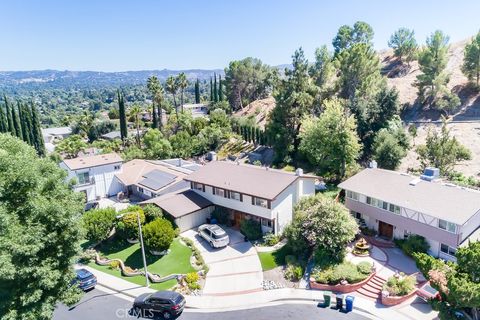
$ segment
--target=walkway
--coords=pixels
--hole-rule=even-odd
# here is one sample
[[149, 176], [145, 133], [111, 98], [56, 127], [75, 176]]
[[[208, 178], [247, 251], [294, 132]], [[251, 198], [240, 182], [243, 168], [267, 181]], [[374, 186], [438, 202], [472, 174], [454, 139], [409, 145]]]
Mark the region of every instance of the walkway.
[[238, 231], [228, 228], [224, 228], [229, 235], [230, 239], [230, 245], [224, 248], [218, 249], [213, 249], [204, 239], [197, 235], [196, 230], [188, 230], [181, 234], [181, 235], [194, 241], [195, 245], [200, 251], [205, 261], [209, 268], [202, 294], [206, 296], [226, 296], [230, 295], [255, 292], [263, 290], [261, 286], [263, 279], [263, 273], [260, 261], [256, 251], [250, 242], [245, 242], [243, 236]]

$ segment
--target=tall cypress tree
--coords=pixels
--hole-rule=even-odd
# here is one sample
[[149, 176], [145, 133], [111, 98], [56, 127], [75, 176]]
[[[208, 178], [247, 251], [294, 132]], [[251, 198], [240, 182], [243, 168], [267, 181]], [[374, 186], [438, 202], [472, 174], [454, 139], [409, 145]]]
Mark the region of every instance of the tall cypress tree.
[[46, 155], [46, 151], [44, 142], [41, 130], [39, 115], [37, 110], [35, 106], [32, 101], [31, 105], [32, 123], [33, 127], [34, 145], [35, 149], [36, 149], [39, 156], [44, 156]]
[[15, 133], [18, 138], [23, 140], [23, 133], [21, 127], [19, 118], [17, 113], [15, 109], [15, 105], [12, 105], [11, 108], [12, 117]]
[[127, 123], [126, 116], [124, 99], [123, 94], [120, 93], [120, 90], [117, 90], [119, 108], [120, 126], [120, 132], [122, 141], [126, 141], [124, 140], [126, 139], [128, 134], [127, 129]]
[[22, 105], [20, 101], [17, 101], [17, 108], [20, 126], [20, 129], [22, 134], [22, 138], [25, 142], [29, 143], [28, 140], [28, 130], [25, 123], [25, 119], [24, 118]]
[[198, 104], [200, 103], [200, 96], [199, 81], [197, 77], [195, 84], [195, 103]]
[[217, 78], [215, 73], [214, 75], [214, 94], [213, 92], [214, 96], [214, 102], [218, 102], [218, 95], [217, 82]]
[[219, 75], [219, 79], [218, 92], [218, 99], [219, 101], [223, 101], [224, 97], [223, 96], [223, 88], [221, 75]]
[[16, 135], [16, 134], [13, 123], [12, 114], [11, 114], [9, 102], [5, 94], [4, 96], [5, 107], [8, 129], [8, 133], [9, 131], [12, 135]]
[[156, 102], [152, 101], [152, 128], [155, 129], [158, 127], [157, 113], [156, 110], [155, 103]]
[[210, 78], [210, 101], [212, 102], [214, 101], [213, 86], [213, 81], [211, 77]]
[[4, 112], [3, 107], [4, 106], [0, 105], [0, 132], [4, 133], [8, 131], [8, 126], [5, 113]]
[[25, 141], [29, 144], [33, 146], [34, 146], [34, 137], [33, 130], [32, 117], [31, 110], [29, 109], [27, 104], [23, 104], [21, 105], [22, 113], [22, 119], [24, 123], [26, 129], [24, 132], [26, 133], [25, 137]]

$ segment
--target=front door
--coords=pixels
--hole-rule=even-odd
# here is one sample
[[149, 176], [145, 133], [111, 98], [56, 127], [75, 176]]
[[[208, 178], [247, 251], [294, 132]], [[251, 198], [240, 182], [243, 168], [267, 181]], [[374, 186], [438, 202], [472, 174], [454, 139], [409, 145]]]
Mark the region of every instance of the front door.
[[393, 225], [386, 223], [382, 221], [379, 221], [379, 229], [378, 227], [379, 232], [379, 236], [382, 237], [386, 238], [390, 241], [393, 237]]
[[244, 219], [245, 214], [241, 212], [235, 211], [234, 214], [234, 227], [236, 228], [240, 228], [241, 221]]

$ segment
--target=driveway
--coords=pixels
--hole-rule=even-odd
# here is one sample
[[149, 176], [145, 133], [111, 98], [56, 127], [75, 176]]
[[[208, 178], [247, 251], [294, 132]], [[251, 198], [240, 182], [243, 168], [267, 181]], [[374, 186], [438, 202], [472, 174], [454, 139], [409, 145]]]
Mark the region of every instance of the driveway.
[[261, 284], [263, 280], [263, 274], [261, 264], [256, 251], [250, 242], [245, 242], [242, 234], [233, 229], [223, 227], [230, 237], [230, 245], [224, 248], [218, 249], [212, 248], [204, 239], [197, 235], [197, 230], [188, 230], [181, 235], [193, 240], [196, 246], [200, 251], [205, 261], [209, 267], [205, 285], [203, 289], [203, 295], [230, 295], [248, 293], [263, 290]]

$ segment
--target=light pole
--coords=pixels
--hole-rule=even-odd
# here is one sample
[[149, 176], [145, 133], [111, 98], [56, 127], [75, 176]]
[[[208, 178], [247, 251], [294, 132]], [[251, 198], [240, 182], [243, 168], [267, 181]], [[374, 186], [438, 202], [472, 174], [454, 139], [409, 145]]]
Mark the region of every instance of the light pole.
[[[143, 260], [144, 270], [146, 282], [146, 287], [149, 287], [149, 283], [147, 267], [146, 258], [143, 240], [142, 230], [140, 220], [140, 216], [138, 211], [136, 211], [137, 219], [139, 234], [139, 240], [140, 240], [142, 256]], [[122, 218], [122, 217], [126, 214], [122, 214], [115, 217], [118, 219]]]

